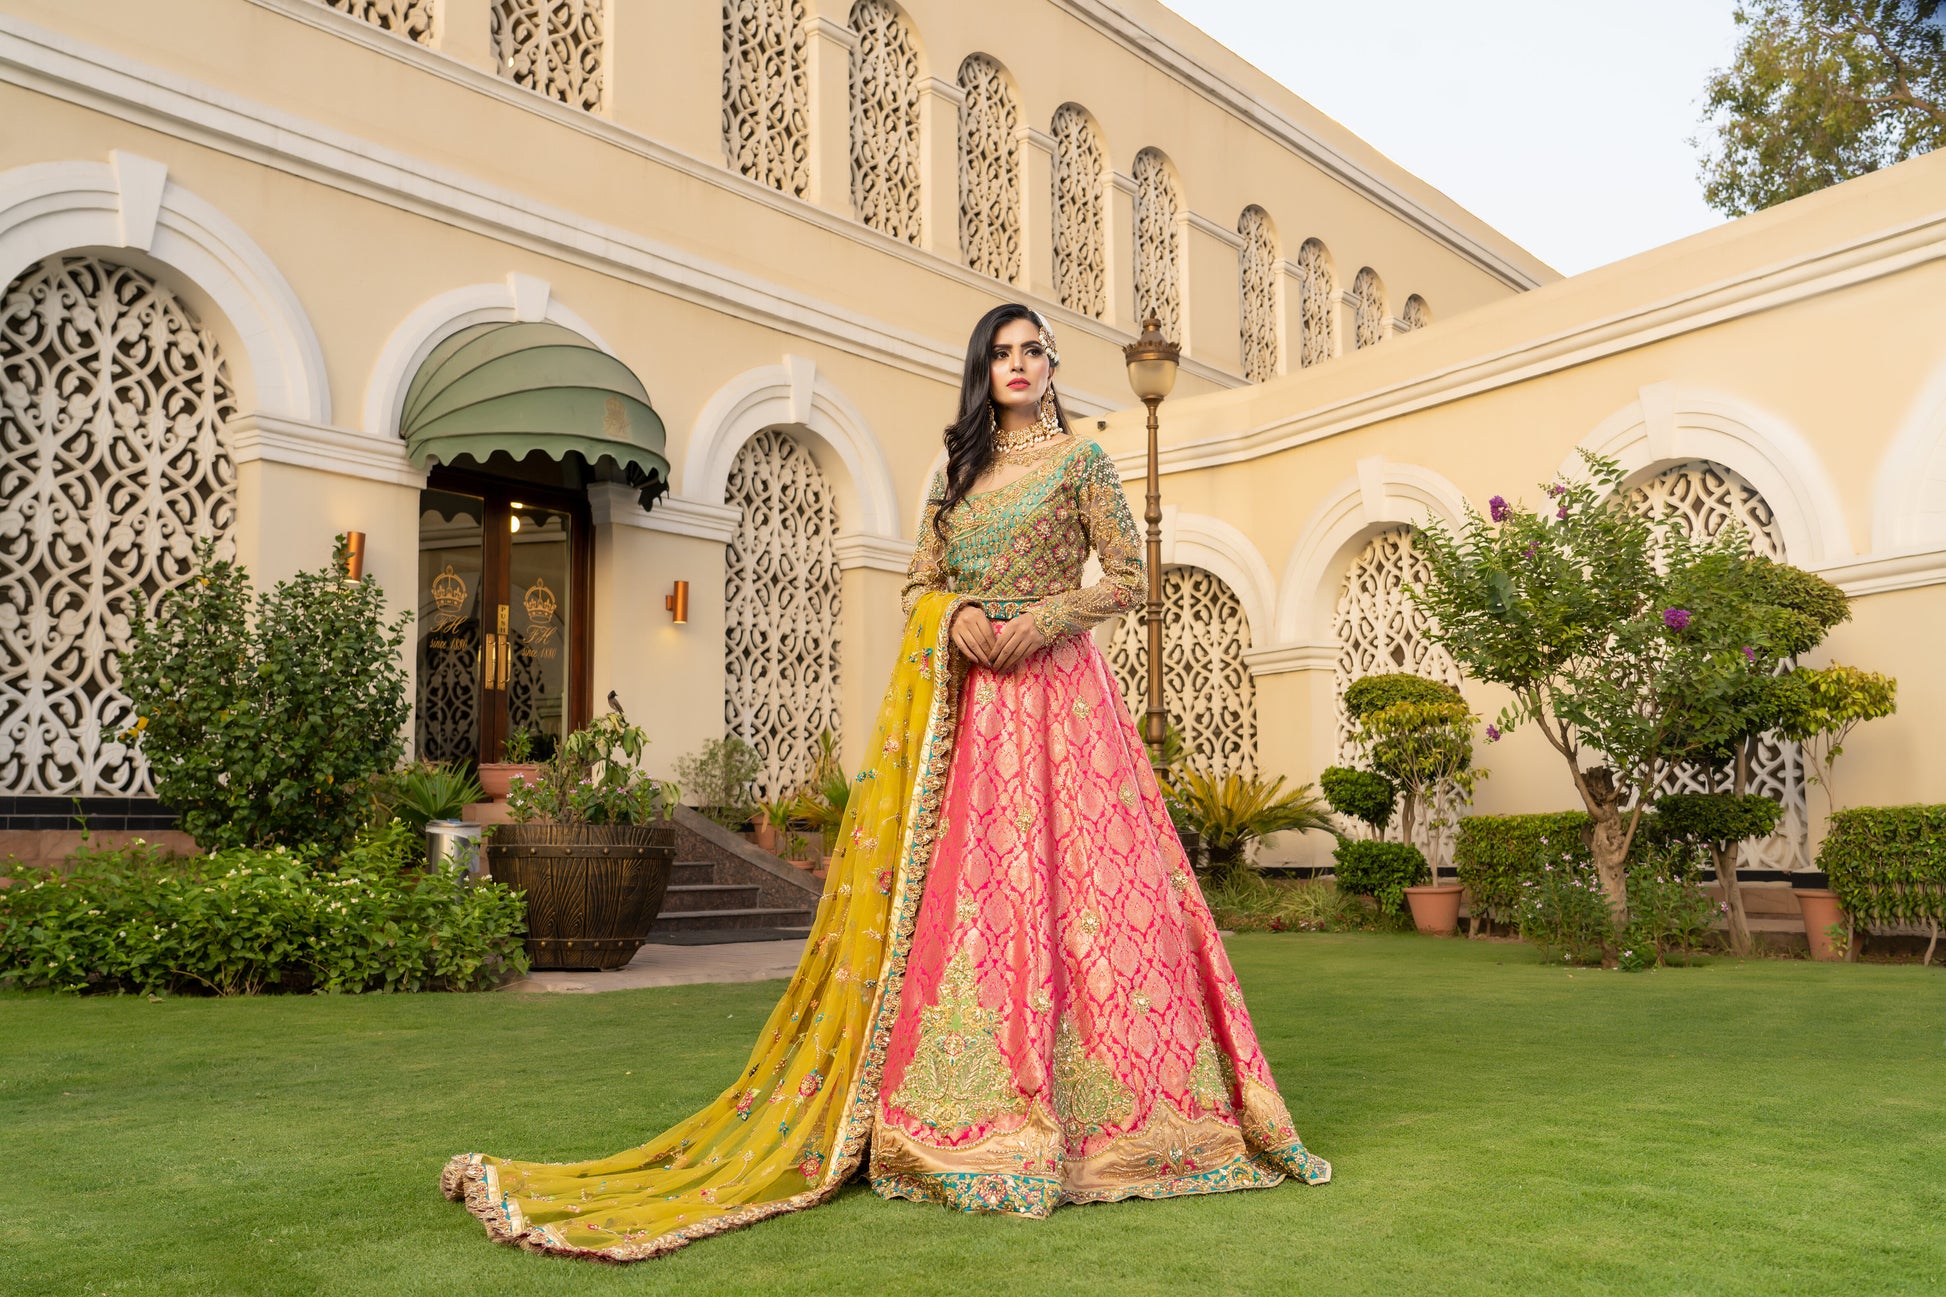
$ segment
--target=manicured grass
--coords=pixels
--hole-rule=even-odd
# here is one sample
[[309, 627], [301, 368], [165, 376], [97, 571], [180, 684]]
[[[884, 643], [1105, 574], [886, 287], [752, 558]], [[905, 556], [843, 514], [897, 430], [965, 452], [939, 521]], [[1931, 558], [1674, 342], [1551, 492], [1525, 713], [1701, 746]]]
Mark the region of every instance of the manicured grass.
[[1747, 1293], [1940, 1291], [1946, 1272], [1946, 973], [1917, 967], [1726, 961], [1641, 975], [1543, 968], [1523, 946], [1364, 935], [1241, 935], [1230, 944], [1266, 1048], [1306, 1141], [1337, 1165], [1332, 1185], [1061, 1210], [1047, 1223], [965, 1216], [849, 1190], [834, 1204], [698, 1244], [668, 1259], [619, 1269], [541, 1258], [491, 1244], [471, 1217], [436, 1194], [436, 1174], [447, 1154], [468, 1149], [562, 1160], [607, 1153], [640, 1141], [708, 1099], [736, 1070], [777, 984], [695, 987], [587, 996], [441, 995], [212, 1001], [0, 996], [0, 1293], [224, 1294], [939, 1293]]

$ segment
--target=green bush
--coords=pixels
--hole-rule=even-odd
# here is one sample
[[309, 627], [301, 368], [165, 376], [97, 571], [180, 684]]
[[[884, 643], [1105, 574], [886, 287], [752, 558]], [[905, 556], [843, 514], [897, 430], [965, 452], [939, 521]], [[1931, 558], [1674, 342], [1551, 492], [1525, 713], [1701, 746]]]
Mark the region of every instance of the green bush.
[[1830, 816], [1830, 830], [1819, 851], [1818, 863], [1851, 920], [1859, 927], [1907, 924], [1946, 927], [1946, 804], [1847, 809]]
[[1702, 844], [1717, 843], [1728, 844], [1771, 835], [1781, 817], [1782, 807], [1776, 800], [1760, 794], [1699, 793], [1664, 795], [1655, 801], [1655, 829], [1652, 836], [1662, 839]]
[[1535, 866], [1520, 883], [1515, 918], [1521, 938], [1540, 949], [1543, 958], [1578, 964], [1601, 964], [1606, 945], [1615, 935], [1611, 911], [1588, 849], [1578, 841], [1563, 845], [1550, 842], [1538, 847]]
[[1456, 687], [1408, 673], [1386, 673], [1366, 676], [1351, 683], [1344, 692], [1344, 701], [1348, 717], [1354, 726], [1377, 712], [1402, 703], [1425, 705], [1464, 703], [1463, 697]]
[[1208, 881], [1202, 893], [1218, 924], [1223, 928], [1247, 931], [1350, 931], [1397, 926], [1389, 917], [1376, 915], [1331, 879], [1275, 880], [1251, 871]]
[[1454, 850], [1458, 881], [1467, 888], [1473, 912], [1506, 925], [1516, 923], [1523, 884], [1540, 870], [1544, 851], [1551, 856], [1564, 852], [1593, 867], [1586, 841], [1593, 822], [1588, 814], [1579, 811], [1521, 815], [1471, 816], [1461, 819]]
[[1397, 787], [1381, 773], [1347, 767], [1334, 766], [1324, 770], [1319, 777], [1320, 788], [1333, 810], [1382, 831], [1391, 821], [1398, 793]]
[[209, 542], [199, 546], [197, 578], [149, 609], [138, 600], [131, 619], [131, 647], [120, 657], [121, 682], [137, 713], [128, 734], [148, 761], [158, 799], [179, 815], [181, 827], [206, 849], [318, 845], [331, 854], [346, 847], [361, 818], [354, 810], [366, 780], [395, 766], [409, 709], [401, 651], [408, 612], [387, 623], [383, 593], [373, 580], [348, 581], [345, 537], [341, 535], [331, 565], [290, 578], [252, 601], [247, 573], [235, 563], [217, 560]]
[[753, 785], [763, 771], [762, 760], [750, 745], [734, 734], [706, 742], [698, 752], [679, 758], [676, 767], [678, 781], [694, 800], [693, 804], [706, 815], [734, 831], [749, 820], [756, 798]]
[[1724, 907], [1700, 888], [1701, 871], [1709, 857], [1701, 848], [1676, 842], [1642, 846], [1628, 874], [1629, 922], [1618, 943], [1624, 969], [1664, 963], [1670, 954], [1697, 950], [1710, 938], [1714, 921]]
[[1365, 840], [1343, 840], [1335, 851], [1337, 884], [1346, 892], [1374, 896], [1385, 913], [1398, 914], [1404, 906], [1404, 888], [1421, 884], [1429, 873], [1422, 851], [1412, 844]]
[[226, 995], [278, 991], [346, 992], [485, 989], [526, 972], [524, 899], [503, 885], [472, 879], [460, 870], [425, 871], [407, 866], [412, 834], [406, 825], [397, 822], [364, 832], [327, 869], [306, 852], [238, 848], [182, 861], [141, 845], [77, 857], [72, 872], [25, 871], [0, 896], [0, 985], [69, 991], [204, 992]]

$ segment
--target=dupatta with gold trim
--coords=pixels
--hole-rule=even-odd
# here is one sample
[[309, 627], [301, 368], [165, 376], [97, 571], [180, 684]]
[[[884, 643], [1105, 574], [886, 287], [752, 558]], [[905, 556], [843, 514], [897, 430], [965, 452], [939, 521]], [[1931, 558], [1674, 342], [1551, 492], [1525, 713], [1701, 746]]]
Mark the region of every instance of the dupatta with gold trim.
[[441, 1190], [481, 1219], [493, 1239], [552, 1254], [618, 1262], [659, 1257], [700, 1238], [826, 1201], [854, 1174], [870, 1142], [884, 1059], [951, 763], [958, 689], [946, 628], [963, 598], [936, 591], [918, 599], [860, 773], [850, 796], [821, 901], [801, 962], [734, 1085], [704, 1109], [643, 1146], [602, 1159], [564, 1164], [518, 1161], [470, 1153], [453, 1158], [442, 1173]]

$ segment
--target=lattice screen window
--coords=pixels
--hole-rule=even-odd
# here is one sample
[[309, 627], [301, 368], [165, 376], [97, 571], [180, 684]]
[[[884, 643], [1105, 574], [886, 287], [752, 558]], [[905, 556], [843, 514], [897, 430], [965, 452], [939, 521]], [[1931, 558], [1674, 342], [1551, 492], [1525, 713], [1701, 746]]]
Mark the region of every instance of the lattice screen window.
[[1245, 378], [1258, 383], [1277, 374], [1281, 341], [1280, 334], [1279, 251], [1275, 232], [1266, 211], [1254, 205], [1244, 208], [1237, 229], [1244, 242], [1239, 254], [1240, 308], [1240, 336], [1242, 367]]
[[1082, 314], [1101, 319], [1106, 310], [1105, 243], [1103, 225], [1105, 162], [1099, 137], [1086, 111], [1075, 104], [1065, 104], [1056, 112], [1052, 124], [1055, 143], [1054, 176], [1054, 267], [1057, 293], [1063, 305]]
[[738, 172], [781, 191], [802, 197], [808, 190], [808, 94], [805, 57], [807, 35], [805, 0], [724, 0], [723, 134], [727, 164]]
[[1337, 290], [1329, 256], [1323, 244], [1316, 239], [1308, 239], [1300, 248], [1297, 260], [1300, 300], [1300, 367], [1307, 367], [1330, 358], [1336, 353], [1335, 329]]
[[[1697, 460], [1673, 465], [1629, 492], [1630, 505], [1651, 517], [1673, 519], [1691, 536], [1711, 537], [1732, 521], [1744, 527], [1754, 553], [1784, 562], [1782, 536], [1770, 507], [1756, 487], [1734, 471], [1714, 462]], [[1740, 863], [1747, 868], [1808, 869], [1806, 791], [1801, 746], [1773, 735], [1759, 740], [1757, 759], [1751, 772], [1750, 791], [1777, 799], [1785, 812], [1777, 832], [1772, 837], [1741, 846]], [[1663, 784], [1663, 792], [1708, 792], [1703, 779], [1687, 769], [1673, 771]]]
[[959, 165], [961, 245], [967, 264], [977, 271], [1010, 283], [1018, 279], [1021, 256], [1019, 226], [1018, 112], [1015, 97], [997, 61], [975, 53], [961, 64], [956, 84], [967, 96], [960, 117]]
[[919, 141], [918, 54], [910, 28], [887, 0], [859, 0], [850, 11], [850, 26], [860, 40], [851, 55], [849, 68], [851, 190], [854, 213], [866, 226], [915, 244], [921, 239], [921, 216]]
[[[1186, 748], [1200, 766], [1220, 772], [1255, 770], [1257, 751], [1257, 719], [1254, 678], [1243, 657], [1251, 646], [1249, 627], [1237, 595], [1222, 579], [1201, 568], [1182, 566], [1166, 569], [1162, 580], [1164, 621], [1163, 680], [1165, 706], [1170, 722], [1181, 728]], [[1107, 655], [1137, 724], [1147, 707], [1147, 628], [1140, 608], [1116, 622]]]
[[1376, 272], [1369, 267], [1364, 267], [1355, 276], [1351, 291], [1354, 329], [1354, 346], [1360, 349], [1376, 345], [1384, 339], [1386, 328], [1386, 309], [1382, 284]]
[[118, 654], [128, 646], [133, 597], [139, 592], [150, 601], [192, 579], [195, 542], [214, 538], [219, 557], [233, 557], [236, 473], [228, 449], [227, 423], [237, 415], [235, 396], [215, 340], [167, 287], [129, 267], [84, 256], [64, 256], [37, 263], [9, 286], [0, 302], [0, 790], [13, 794], [142, 795], [151, 789], [147, 766], [119, 737], [135, 720], [120, 686]]
[[1430, 310], [1424, 298], [1416, 294], [1408, 296], [1404, 305], [1401, 318], [1407, 331], [1415, 331], [1425, 327], [1431, 323]]
[[430, 46], [433, 42], [434, 24], [434, 0], [322, 0], [326, 6], [386, 31], [393, 32], [422, 45]]
[[1351, 725], [1343, 703], [1344, 690], [1353, 682], [1370, 674], [1411, 673], [1458, 686], [1462, 675], [1449, 655], [1429, 637], [1429, 618], [1408, 591], [1429, 579], [1429, 566], [1415, 547], [1413, 529], [1399, 526], [1378, 533], [1348, 567], [1334, 611], [1334, 627], [1339, 649], [1335, 678], [1337, 740], [1342, 760], [1354, 760], [1359, 754], [1351, 742]]
[[605, 76], [605, 0], [494, 0], [490, 12], [491, 34], [500, 76], [570, 106], [597, 113], [603, 109]]
[[760, 794], [770, 799], [794, 791], [810, 774], [821, 730], [840, 732], [839, 677], [840, 574], [833, 546], [837, 522], [832, 490], [809, 453], [782, 431], [767, 430], [749, 440], [734, 459], [725, 499], [742, 515], [727, 553], [724, 717], [727, 729], [749, 742], [763, 759]]
[[1156, 149], [1143, 149], [1134, 162], [1136, 244], [1135, 300], [1138, 323], [1153, 315], [1160, 320], [1164, 336], [1181, 342], [1181, 255], [1179, 225], [1180, 199], [1166, 158]]

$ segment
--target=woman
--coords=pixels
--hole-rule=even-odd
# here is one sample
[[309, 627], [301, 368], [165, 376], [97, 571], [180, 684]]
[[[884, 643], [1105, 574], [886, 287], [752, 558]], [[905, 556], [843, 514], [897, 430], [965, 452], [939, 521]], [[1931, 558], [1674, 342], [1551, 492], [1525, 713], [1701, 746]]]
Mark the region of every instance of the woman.
[[[959, 417], [946, 431], [948, 466], [933, 479], [906, 590], [905, 642], [848, 806], [811, 939], [742, 1076], [710, 1106], [645, 1146], [599, 1161], [551, 1165], [466, 1154], [449, 1162], [441, 1187], [481, 1218], [494, 1238], [549, 1253], [623, 1262], [663, 1255], [696, 1239], [829, 1199], [864, 1163], [878, 1195], [1039, 1217], [1063, 1203], [1163, 1197], [1329, 1179], [1330, 1167], [1300, 1143], [1259, 1048], [1234, 977], [1113, 677], [1086, 629], [1135, 605], [1143, 582], [1138, 540], [1118, 475], [1101, 448], [1069, 431], [1052, 380], [1060, 359], [1044, 320], [1012, 303], [987, 313], [968, 344]], [[1089, 553], [1100, 554], [1103, 579], [1078, 585]]]

